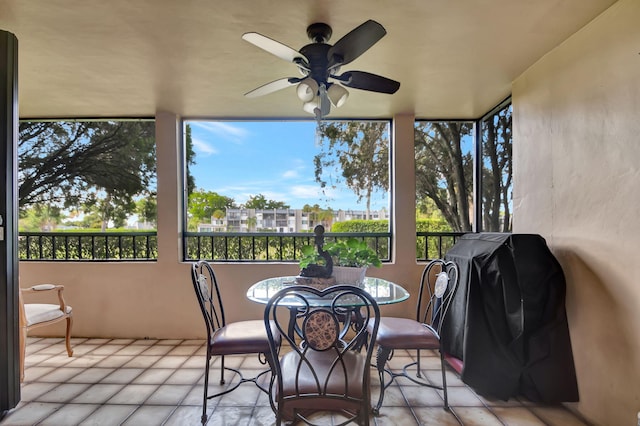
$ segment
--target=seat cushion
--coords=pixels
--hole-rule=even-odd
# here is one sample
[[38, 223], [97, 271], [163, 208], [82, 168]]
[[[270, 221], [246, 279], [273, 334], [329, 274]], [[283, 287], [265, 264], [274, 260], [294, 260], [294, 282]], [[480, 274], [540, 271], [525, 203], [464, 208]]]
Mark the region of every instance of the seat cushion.
[[389, 317], [382, 317], [380, 322], [376, 339], [376, 343], [388, 349], [439, 349], [440, 346], [438, 337], [434, 330], [429, 326], [412, 319]]
[[[61, 317], [65, 314], [60, 309], [60, 305], [54, 304], [25, 304], [24, 306], [27, 325], [28, 326], [53, 320]], [[72, 312], [71, 306], [65, 306], [67, 314]]]
[[[213, 335], [210, 344], [213, 355], [227, 355], [257, 353], [269, 353], [269, 344], [264, 322], [261, 320], [249, 320], [230, 323], [216, 331]], [[272, 327], [275, 336], [280, 335]]]
[[[304, 398], [286, 401], [284, 409], [286, 418], [291, 418], [291, 410], [295, 409], [312, 410], [326, 410], [357, 409], [361, 404], [357, 402], [351, 402], [339, 397], [346, 394], [353, 398], [360, 399], [366, 397], [363, 393], [364, 373], [368, 374], [369, 370], [365, 363], [366, 359], [364, 355], [353, 351], [348, 351], [344, 356], [345, 369], [338, 366], [330, 371], [330, 368], [336, 357], [335, 351], [329, 350], [320, 352], [311, 350], [307, 352], [307, 358], [312, 364], [318, 378], [319, 386], [308, 365], [304, 363], [300, 366], [300, 357], [296, 351], [289, 352], [281, 357], [281, 368], [283, 383], [283, 396], [285, 400], [300, 394], [307, 394]], [[326, 393], [338, 396], [335, 400], [312, 395], [320, 393], [325, 394], [324, 387], [327, 380]], [[345, 381], [345, 370], [347, 374], [347, 381]]]

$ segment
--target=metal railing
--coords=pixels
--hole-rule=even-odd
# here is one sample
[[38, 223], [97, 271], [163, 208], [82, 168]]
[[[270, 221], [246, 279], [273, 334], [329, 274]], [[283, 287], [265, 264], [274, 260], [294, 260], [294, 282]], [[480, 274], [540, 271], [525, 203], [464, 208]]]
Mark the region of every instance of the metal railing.
[[124, 232], [112, 233], [90, 232], [20, 232], [18, 239], [18, 252], [20, 261], [155, 261], [158, 255], [157, 238], [157, 232]]
[[[19, 257], [20, 261], [156, 261], [158, 255], [157, 232], [148, 232], [104, 233], [96, 232], [20, 232], [18, 241]], [[295, 262], [301, 257], [301, 247], [314, 244], [314, 233], [280, 233], [184, 232], [183, 257], [185, 261], [203, 260], [235, 262]], [[416, 252], [418, 261], [424, 261], [436, 258], [442, 258], [464, 232], [416, 232]], [[383, 262], [389, 262], [392, 257], [391, 249], [392, 234], [387, 232], [382, 233], [325, 233], [325, 242], [344, 240], [353, 237], [366, 241], [370, 247], [376, 251]]]
[[439, 259], [443, 258], [447, 251], [457, 242], [458, 238], [469, 232], [417, 232], [416, 237], [417, 261], [425, 261], [433, 259]]
[[[193, 232], [184, 232], [184, 251], [183, 256], [185, 261], [201, 260], [244, 262], [276, 262], [297, 261], [301, 256], [301, 248], [306, 245], [313, 245], [315, 235], [311, 233], [265, 233]], [[325, 242], [340, 241], [353, 237], [366, 241], [370, 248], [374, 249], [383, 262], [388, 262], [391, 258], [391, 233], [386, 232], [382, 233], [324, 233]]]

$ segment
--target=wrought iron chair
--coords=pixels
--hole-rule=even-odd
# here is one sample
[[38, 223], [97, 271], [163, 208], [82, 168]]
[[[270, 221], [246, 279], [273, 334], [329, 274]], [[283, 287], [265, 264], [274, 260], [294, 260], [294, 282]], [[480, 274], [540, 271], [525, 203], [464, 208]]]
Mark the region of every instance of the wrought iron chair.
[[[70, 358], [73, 354], [70, 342], [70, 337], [73, 320], [73, 316], [72, 307], [66, 304], [63, 294], [64, 286], [51, 284], [41, 284], [19, 290], [19, 314], [20, 336], [20, 377], [21, 383], [24, 379], [24, 368], [27, 336], [29, 331], [35, 328], [54, 324], [60, 321], [66, 320], [66, 327], [65, 340], [67, 353]], [[57, 292], [58, 304], [40, 303], [24, 303], [23, 294], [47, 293], [53, 291]]]
[[[379, 399], [372, 412], [377, 415], [383, 402], [385, 391], [397, 377], [403, 376], [417, 384], [443, 390], [445, 410], [449, 410], [446, 381], [444, 354], [441, 349], [440, 332], [442, 324], [458, 284], [458, 269], [455, 263], [437, 259], [427, 264], [422, 274], [415, 319], [388, 317], [381, 318], [376, 340], [378, 347], [376, 364], [381, 384]], [[429, 383], [422, 377], [420, 359], [420, 350], [440, 350], [442, 381], [442, 387]], [[405, 365], [401, 372], [395, 372], [385, 368], [386, 362], [392, 358], [395, 350], [416, 350], [416, 361]], [[391, 378], [385, 383], [385, 373]]]
[[[265, 325], [273, 323], [277, 326], [275, 332], [268, 328], [267, 332], [272, 354], [274, 354], [272, 381], [270, 385], [270, 402], [276, 417], [276, 424], [301, 421], [310, 424], [319, 419], [311, 419], [317, 412], [339, 412], [343, 417], [342, 422], [332, 424], [342, 425], [355, 421], [363, 425], [368, 425], [371, 411], [370, 392], [370, 369], [375, 337], [380, 317], [376, 301], [363, 289], [349, 285], [335, 285], [322, 290], [307, 286], [293, 285], [276, 293], [270, 300], [265, 309]], [[290, 320], [296, 321], [296, 336], [288, 334]], [[293, 319], [289, 317], [290, 307], [297, 307], [297, 314]], [[353, 322], [351, 312], [356, 312], [361, 320]], [[276, 331], [282, 336], [281, 343], [277, 339]], [[370, 333], [366, 331], [370, 323]]]
[[[259, 383], [262, 376], [270, 372], [270, 368], [264, 370], [254, 377], [245, 378], [240, 370], [225, 366], [225, 355], [236, 355], [257, 354], [261, 363], [266, 364], [272, 359], [269, 355], [269, 344], [266, 331], [262, 320], [250, 320], [227, 323], [219, 287], [214, 271], [210, 264], [204, 260], [192, 264], [192, 281], [197, 299], [203, 315], [207, 333], [207, 345], [204, 384], [203, 407], [201, 421], [203, 425], [207, 423], [207, 400], [230, 393], [243, 383], [252, 382], [267, 394], [268, 390]], [[220, 385], [225, 384], [224, 372], [228, 370], [238, 375], [239, 379], [236, 383], [223, 391], [212, 395], [208, 395], [210, 362], [213, 356], [220, 356]], [[274, 338], [276, 342], [279, 337], [274, 332]]]

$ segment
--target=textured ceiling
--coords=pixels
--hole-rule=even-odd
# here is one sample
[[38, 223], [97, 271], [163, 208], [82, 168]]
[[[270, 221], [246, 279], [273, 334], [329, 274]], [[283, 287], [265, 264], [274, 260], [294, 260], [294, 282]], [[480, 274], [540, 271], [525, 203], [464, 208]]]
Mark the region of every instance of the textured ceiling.
[[330, 117], [384, 118], [399, 114], [412, 114], [419, 118], [478, 118], [510, 94], [511, 81], [544, 55], [613, 4], [615, 0], [342, 0], [244, 0], [76, 0], [0, 0], [0, 29], [16, 34], [19, 45], [19, 109], [21, 118], [153, 116], [156, 110], [167, 110], [187, 117], [258, 118], [264, 117], [307, 118], [292, 87], [252, 100], [242, 94], [270, 81], [299, 74], [296, 67], [240, 39], [244, 32], [255, 31], [297, 49], [308, 43], [306, 27], [313, 22], [325, 22], [334, 29], [329, 45], [363, 22], [372, 18], [386, 27], [387, 35], [359, 58], [340, 71], [363, 70], [401, 81], [400, 90], [393, 96], [350, 89], [350, 97], [343, 107], [333, 110]]

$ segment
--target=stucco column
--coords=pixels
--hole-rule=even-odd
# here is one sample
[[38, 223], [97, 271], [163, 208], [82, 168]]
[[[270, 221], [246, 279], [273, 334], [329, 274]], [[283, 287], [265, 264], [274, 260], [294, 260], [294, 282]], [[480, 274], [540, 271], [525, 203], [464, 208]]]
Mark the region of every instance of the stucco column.
[[157, 165], [157, 210], [158, 262], [163, 264], [170, 263], [176, 264], [181, 258], [181, 249], [180, 226], [182, 206], [182, 192], [180, 187], [182, 182], [182, 158], [180, 122], [180, 117], [173, 113], [159, 110], [156, 114], [156, 143]]
[[394, 237], [394, 262], [398, 265], [415, 265], [416, 261], [415, 243], [416, 235], [415, 202], [415, 160], [414, 137], [414, 125], [415, 117], [411, 115], [399, 115], [394, 117], [392, 130], [393, 134], [393, 146], [391, 152], [394, 157], [392, 162], [393, 166], [392, 172], [393, 210], [394, 218], [393, 222], [394, 228], [393, 233]]

